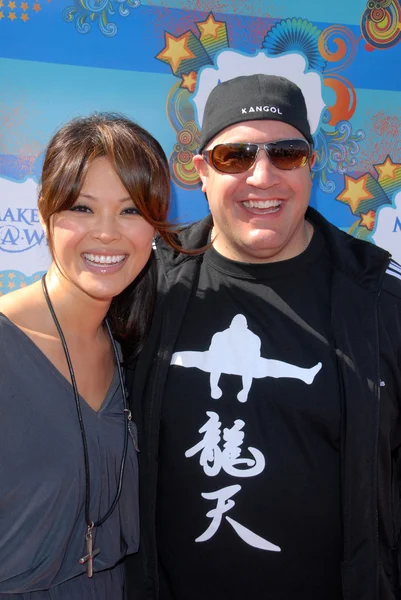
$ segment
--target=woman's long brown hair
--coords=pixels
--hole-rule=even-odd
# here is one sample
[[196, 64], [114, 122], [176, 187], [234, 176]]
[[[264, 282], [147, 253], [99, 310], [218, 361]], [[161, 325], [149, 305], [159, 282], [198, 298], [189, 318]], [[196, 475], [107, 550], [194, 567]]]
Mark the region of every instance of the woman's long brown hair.
[[[97, 113], [85, 118], [78, 118], [69, 122], [56, 133], [48, 145], [44, 160], [38, 204], [40, 214], [48, 231], [49, 247], [54, 257], [51, 221], [52, 216], [73, 206], [79, 195], [90, 164], [97, 157], [107, 157], [143, 218], [152, 225], [164, 240], [177, 251], [183, 251], [176, 238], [177, 228], [167, 221], [170, 198], [170, 176], [168, 162], [162, 147], [152, 135], [136, 123], [122, 115], [111, 113]], [[150, 324], [155, 301], [156, 283], [154, 257], [151, 256], [146, 266], [136, 279], [112, 301], [108, 315], [114, 336], [122, 343], [124, 356], [132, 358], [140, 351]]]

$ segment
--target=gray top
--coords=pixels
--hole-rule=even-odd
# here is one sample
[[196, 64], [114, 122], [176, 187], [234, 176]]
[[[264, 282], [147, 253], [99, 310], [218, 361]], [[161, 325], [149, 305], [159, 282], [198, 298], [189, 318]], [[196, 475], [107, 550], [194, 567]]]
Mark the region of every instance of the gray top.
[[[85, 474], [82, 441], [76, 410], [72, 386], [33, 342], [0, 312], [0, 596], [29, 600], [56, 599], [80, 600], [87, 598], [120, 600], [123, 596], [123, 577], [120, 566], [113, 568], [125, 555], [137, 551], [139, 538], [138, 493], [138, 471], [136, 451], [130, 437], [121, 498], [111, 517], [96, 531], [93, 548], [100, 548], [100, 553], [94, 560], [94, 576], [90, 581], [86, 575], [86, 566], [78, 564], [78, 559], [86, 554], [84, 506], [85, 498]], [[81, 407], [88, 446], [91, 482], [90, 516], [94, 521], [105, 514], [115, 495], [124, 440], [123, 401], [116, 369], [113, 380], [100, 410], [96, 413], [81, 397]]]

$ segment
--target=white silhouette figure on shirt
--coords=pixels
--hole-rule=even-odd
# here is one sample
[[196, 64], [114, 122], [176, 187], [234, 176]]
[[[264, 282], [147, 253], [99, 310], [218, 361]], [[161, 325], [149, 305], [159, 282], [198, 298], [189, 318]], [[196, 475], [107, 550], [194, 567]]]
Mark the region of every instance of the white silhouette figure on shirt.
[[243, 403], [247, 401], [253, 379], [258, 379], [267, 377], [280, 378], [291, 378], [298, 379], [309, 385], [313, 382], [316, 375], [322, 367], [321, 361], [311, 368], [303, 368], [281, 361], [261, 357], [261, 341], [259, 337], [248, 329], [247, 321], [244, 315], [238, 313], [233, 319], [228, 329], [213, 335], [209, 350], [203, 352], [199, 351], [187, 351], [175, 352], [172, 356], [171, 365], [180, 366], [187, 368], [195, 367], [210, 374], [211, 397], [218, 400], [222, 395], [222, 390], [218, 385], [221, 374], [227, 374], [238, 375], [242, 377], [242, 389], [237, 395], [238, 400]]

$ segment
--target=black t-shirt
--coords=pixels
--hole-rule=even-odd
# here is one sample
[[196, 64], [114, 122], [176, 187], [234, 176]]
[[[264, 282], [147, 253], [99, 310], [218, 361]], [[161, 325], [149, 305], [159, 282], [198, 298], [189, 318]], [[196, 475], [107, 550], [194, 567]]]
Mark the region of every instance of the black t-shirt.
[[189, 305], [172, 358], [164, 398], [160, 437], [157, 531], [161, 589], [160, 600], [208, 600], [265, 598], [271, 600], [337, 600], [341, 598], [340, 567], [342, 548], [342, 530], [340, 504], [340, 455], [341, 399], [336, 360], [332, 344], [330, 298], [331, 266], [322, 235], [316, 230], [309, 247], [298, 257], [277, 263], [261, 264], [243, 264], [225, 259], [213, 249], [207, 251], [201, 269], [198, 285]]

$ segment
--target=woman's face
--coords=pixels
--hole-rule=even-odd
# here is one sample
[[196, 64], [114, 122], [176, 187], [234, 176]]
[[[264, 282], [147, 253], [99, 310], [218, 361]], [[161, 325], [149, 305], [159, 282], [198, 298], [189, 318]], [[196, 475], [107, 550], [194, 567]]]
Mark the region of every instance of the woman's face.
[[98, 299], [110, 300], [124, 290], [139, 274], [149, 259], [155, 230], [138, 212], [133, 201], [106, 157], [93, 159], [88, 169], [79, 197], [71, 208], [54, 215], [51, 220], [54, 266], [68, 281], [91, 297]]

